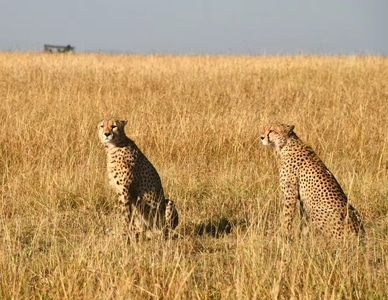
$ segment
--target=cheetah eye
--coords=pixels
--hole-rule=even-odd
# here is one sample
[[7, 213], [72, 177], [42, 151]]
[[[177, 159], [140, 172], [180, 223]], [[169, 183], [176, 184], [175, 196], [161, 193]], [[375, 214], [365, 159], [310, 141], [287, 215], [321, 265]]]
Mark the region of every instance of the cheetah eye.
[[117, 126], [116, 125], [112, 125], [112, 129], [117, 128]]

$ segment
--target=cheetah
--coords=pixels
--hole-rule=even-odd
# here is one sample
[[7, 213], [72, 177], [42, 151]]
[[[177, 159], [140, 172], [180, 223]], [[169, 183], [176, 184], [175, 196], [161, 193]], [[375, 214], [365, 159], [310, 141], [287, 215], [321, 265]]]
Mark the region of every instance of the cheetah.
[[289, 239], [291, 236], [291, 226], [298, 200], [300, 204], [301, 212], [306, 214], [307, 219], [326, 236], [337, 240], [342, 238], [347, 234], [353, 234], [363, 236], [365, 233], [364, 227], [359, 214], [355, 208], [349, 204], [346, 196], [337, 180], [313, 150], [301, 141], [295, 133], [293, 125], [276, 123], [265, 126], [264, 134], [260, 138], [263, 144], [273, 146], [280, 157], [280, 186], [285, 198], [285, 202], [283, 212], [282, 231]]
[[98, 123], [98, 132], [99, 140], [105, 148], [107, 157], [107, 167], [109, 182], [117, 193], [120, 210], [126, 224], [126, 232], [130, 233], [134, 233], [137, 239], [142, 233], [161, 231], [167, 236], [169, 232], [177, 227], [178, 223], [178, 212], [173, 201], [165, 198], [160, 178], [157, 171], [152, 164], [140, 150], [137, 146], [134, 141], [127, 137], [124, 130], [127, 120], [111, 119], [104, 119]]

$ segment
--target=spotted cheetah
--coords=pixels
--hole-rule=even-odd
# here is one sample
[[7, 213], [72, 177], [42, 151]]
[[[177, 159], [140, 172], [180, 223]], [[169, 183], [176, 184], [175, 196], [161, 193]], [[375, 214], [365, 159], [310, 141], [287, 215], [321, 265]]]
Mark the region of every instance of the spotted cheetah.
[[105, 147], [107, 158], [107, 168], [110, 185], [116, 190], [122, 214], [127, 224], [126, 230], [138, 237], [143, 233], [161, 231], [168, 235], [170, 230], [176, 228], [178, 224], [178, 213], [173, 201], [165, 198], [160, 178], [157, 171], [152, 164], [140, 150], [137, 146], [134, 141], [127, 137], [124, 130], [127, 120], [105, 119], [98, 123], [98, 135], [101, 142]]
[[359, 214], [353, 206], [349, 204], [347, 198], [340, 185], [334, 176], [311, 148], [303, 143], [294, 132], [294, 126], [283, 124], [270, 124], [265, 127], [264, 134], [260, 137], [263, 144], [273, 146], [280, 157], [280, 187], [285, 196], [285, 202], [283, 212], [283, 222], [282, 226], [283, 232], [287, 237], [291, 237], [291, 226], [292, 220], [295, 214], [295, 209], [299, 199], [301, 209], [306, 215], [308, 220], [325, 235], [332, 238], [337, 239], [343, 238], [347, 234], [355, 234], [364, 235], [365, 231]]

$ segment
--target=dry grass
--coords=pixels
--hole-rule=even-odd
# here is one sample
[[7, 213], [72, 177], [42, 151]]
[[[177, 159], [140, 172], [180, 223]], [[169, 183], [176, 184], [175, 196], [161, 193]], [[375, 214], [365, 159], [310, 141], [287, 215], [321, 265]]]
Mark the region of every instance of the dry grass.
[[[1, 53], [0, 58], [0, 156], [1, 196], [0, 213], [0, 299], [271, 299], [381, 299], [387, 296], [388, 277], [388, 151], [387, 147], [388, 101], [388, 59], [378, 57], [199, 57], [17, 54]], [[261, 145], [258, 139], [261, 126], [273, 119], [295, 124], [298, 135], [315, 149], [339, 180], [351, 201], [364, 216], [368, 237], [364, 246], [332, 246], [320, 238], [309, 234], [289, 245], [283, 243], [277, 233], [283, 197], [278, 188], [277, 162], [274, 151]], [[166, 241], [156, 240], [126, 245], [119, 236], [103, 234], [105, 228], [116, 228], [121, 225], [114, 210], [115, 198], [107, 182], [104, 153], [98, 142], [95, 125], [101, 118], [115, 116], [128, 118], [127, 132], [156, 166], [162, 178], [167, 196], [176, 201], [181, 217], [178, 239]]]

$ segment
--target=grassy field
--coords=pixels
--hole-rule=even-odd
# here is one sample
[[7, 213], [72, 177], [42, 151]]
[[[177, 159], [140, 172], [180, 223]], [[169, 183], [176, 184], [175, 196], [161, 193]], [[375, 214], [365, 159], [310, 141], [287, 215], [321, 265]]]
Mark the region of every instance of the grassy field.
[[[0, 299], [382, 299], [388, 296], [388, 59], [380, 57], [275, 57], [149, 56], [67, 55], [0, 53], [0, 176], [1, 180], [0, 221]], [[322, 237], [310, 233], [299, 236], [299, 220], [295, 220], [295, 241], [291, 244], [284, 243], [278, 233], [283, 196], [279, 189], [277, 157], [272, 149], [262, 146], [259, 137], [263, 124], [280, 121], [296, 125], [295, 132], [318, 153], [340, 182], [350, 201], [361, 212], [366, 224], [367, 238], [364, 245], [333, 245]], [[98, 141], [96, 129], [98, 120], [112, 116], [128, 119], [127, 132], [154, 164], [162, 179], [166, 195], [175, 201], [180, 213], [179, 238], [172, 240], [155, 239], [127, 245], [121, 236], [104, 234], [107, 228], [115, 232], [122, 225], [115, 209], [116, 198], [107, 181], [104, 151]]]

